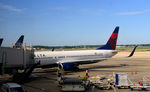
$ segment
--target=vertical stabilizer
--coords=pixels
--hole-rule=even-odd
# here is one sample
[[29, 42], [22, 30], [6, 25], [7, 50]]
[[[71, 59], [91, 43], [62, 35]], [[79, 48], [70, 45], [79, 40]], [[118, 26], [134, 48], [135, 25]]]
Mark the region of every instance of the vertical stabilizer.
[[13, 47], [14, 48], [22, 48], [23, 41], [24, 39], [24, 35], [21, 35], [19, 39], [17, 41]]
[[117, 26], [109, 39], [105, 45], [99, 48], [96, 49], [98, 50], [102, 50], [100, 49], [107, 50], [115, 50], [116, 48], [117, 41], [119, 29], [119, 26]]

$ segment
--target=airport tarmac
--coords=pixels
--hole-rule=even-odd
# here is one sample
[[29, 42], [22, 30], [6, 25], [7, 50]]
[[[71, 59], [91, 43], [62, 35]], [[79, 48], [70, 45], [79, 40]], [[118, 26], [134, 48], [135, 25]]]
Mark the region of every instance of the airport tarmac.
[[[110, 59], [100, 62], [92, 64], [82, 65], [79, 67], [83, 70], [76, 72], [67, 72], [65, 76], [68, 77], [73, 77], [84, 76], [85, 74], [85, 70], [88, 69], [89, 71], [89, 76], [104, 75], [108, 76], [113, 74], [114, 73], [128, 73], [128, 76], [130, 80], [134, 83], [139, 83], [137, 82], [142, 81], [144, 76], [150, 79], [150, 52], [145, 54], [134, 53], [136, 55], [130, 58], [126, 57], [130, 54], [122, 52], [121, 52], [115, 56], [111, 59]], [[57, 86], [57, 74], [56, 69], [58, 68], [53, 68], [43, 69], [37, 68], [39, 69], [35, 69], [33, 74], [35, 77], [30, 79], [29, 82], [23, 84], [24, 89], [28, 92], [61, 92], [61, 88]], [[95, 88], [92, 88], [86, 92], [114, 92], [114, 90], [100, 90]], [[139, 92], [139, 91], [130, 91], [130, 89], [116, 89], [116, 92]], [[146, 91], [142, 91], [144, 92]], [[140, 92], [143, 92], [141, 91]]]

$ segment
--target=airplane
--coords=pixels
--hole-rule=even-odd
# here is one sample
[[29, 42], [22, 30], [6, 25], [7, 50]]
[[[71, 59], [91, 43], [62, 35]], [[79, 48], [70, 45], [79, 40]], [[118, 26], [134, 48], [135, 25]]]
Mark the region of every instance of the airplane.
[[17, 41], [13, 47], [14, 48], [22, 48], [23, 41], [24, 39], [24, 35], [21, 35], [19, 39]]
[[61, 65], [61, 68], [62, 66], [64, 70], [71, 70], [77, 68], [78, 68], [79, 65], [84, 64], [89, 64], [99, 62], [112, 57], [112, 56], [116, 55], [118, 51], [114, 49], [116, 49], [116, 47], [117, 41], [119, 29], [119, 26], [117, 26], [114, 30], [114, 31], [109, 39], [105, 45], [96, 49], [97, 50], [86, 50], [70, 51], [46, 51], [36, 52], [34, 53], [35, 57], [34, 56], [35, 62], [39, 62], [40, 65], [38, 66], [43, 67], [52, 67], [56, 66]]
[[0, 47], [3, 41], [3, 38], [0, 38]]

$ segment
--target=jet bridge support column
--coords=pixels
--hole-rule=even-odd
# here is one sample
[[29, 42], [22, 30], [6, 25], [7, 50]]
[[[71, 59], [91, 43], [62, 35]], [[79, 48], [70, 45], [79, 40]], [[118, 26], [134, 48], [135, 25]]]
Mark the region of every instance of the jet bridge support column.
[[23, 83], [27, 81], [29, 77], [32, 73], [32, 72], [37, 65], [39, 65], [39, 63], [37, 63], [33, 65], [29, 67], [27, 67], [26, 70], [25, 68], [23, 73], [17, 73], [13, 75], [13, 81], [19, 83]]

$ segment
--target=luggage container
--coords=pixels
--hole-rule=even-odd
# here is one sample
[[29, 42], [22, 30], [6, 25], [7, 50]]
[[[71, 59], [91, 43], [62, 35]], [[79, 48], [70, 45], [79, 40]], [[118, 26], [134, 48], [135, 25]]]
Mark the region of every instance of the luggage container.
[[126, 73], [116, 73], [115, 76], [115, 85], [119, 88], [128, 88], [129, 87], [128, 78], [128, 74]]

